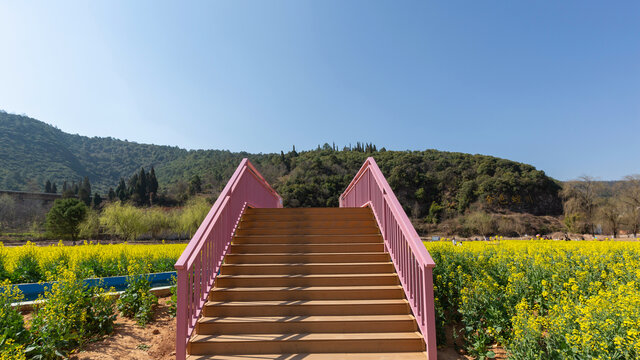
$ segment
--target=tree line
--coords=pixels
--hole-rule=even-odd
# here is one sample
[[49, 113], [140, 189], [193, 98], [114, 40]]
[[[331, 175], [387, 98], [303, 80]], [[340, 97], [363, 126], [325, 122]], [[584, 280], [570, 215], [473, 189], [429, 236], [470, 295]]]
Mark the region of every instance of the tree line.
[[620, 232], [624, 231], [637, 237], [640, 230], [640, 175], [625, 176], [625, 181], [610, 183], [596, 181], [593, 177], [584, 176], [577, 180], [565, 183], [562, 193], [564, 201], [564, 217], [563, 221], [568, 231], [578, 233], [589, 233], [595, 235], [603, 232], [617, 237]]

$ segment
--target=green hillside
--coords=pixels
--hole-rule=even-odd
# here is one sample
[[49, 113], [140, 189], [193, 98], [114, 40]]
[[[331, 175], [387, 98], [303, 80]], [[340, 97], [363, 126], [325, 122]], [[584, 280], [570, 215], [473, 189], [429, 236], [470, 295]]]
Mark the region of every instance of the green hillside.
[[562, 204], [559, 195], [560, 185], [540, 171], [529, 165], [488, 156], [427, 150], [423, 151], [377, 151], [371, 146], [339, 150], [327, 145], [316, 150], [275, 154], [253, 154], [214, 150], [186, 150], [175, 147], [141, 144], [109, 138], [88, 137], [67, 134], [52, 126], [28, 117], [0, 112], [0, 189], [39, 191], [48, 178], [59, 185], [64, 181], [78, 181], [88, 175], [94, 190], [104, 193], [111, 187], [116, 187], [121, 177], [127, 178], [142, 167], [154, 166], [162, 189], [171, 192], [188, 182], [195, 174], [202, 179], [205, 190], [216, 192], [224, 185], [242, 157], [248, 157], [283, 196], [286, 206], [337, 206], [339, 194], [344, 190], [367, 156], [374, 156], [408, 213], [416, 218], [462, 213], [474, 205], [496, 211], [508, 210], [538, 214], [558, 214], [562, 212]]

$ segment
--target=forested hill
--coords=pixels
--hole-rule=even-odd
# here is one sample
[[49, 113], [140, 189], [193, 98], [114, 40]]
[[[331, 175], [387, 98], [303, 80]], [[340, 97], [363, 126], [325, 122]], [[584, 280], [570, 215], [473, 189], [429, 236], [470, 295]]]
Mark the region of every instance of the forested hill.
[[339, 196], [368, 156], [373, 156], [409, 214], [414, 217], [437, 216], [463, 212], [471, 207], [479, 206], [497, 211], [507, 210], [527, 212], [535, 214], [559, 214], [562, 210], [558, 183], [530, 165], [488, 156], [446, 152], [432, 150], [407, 152], [377, 150], [370, 146], [338, 150], [328, 145], [311, 151], [290, 151], [278, 154], [253, 154], [214, 150], [201, 150], [189, 151], [175, 147], [141, 144], [109, 138], [88, 137], [67, 134], [52, 126], [28, 117], [0, 112], [0, 189], [41, 191], [47, 179], [60, 184], [64, 181], [78, 181], [88, 175], [94, 190], [104, 193], [111, 187], [116, 187], [121, 177], [127, 178], [142, 167], [154, 166], [161, 188], [168, 192], [184, 191], [187, 182], [198, 174], [205, 190], [215, 192], [222, 188], [242, 157], [248, 157], [283, 197], [287, 206], [337, 206]]

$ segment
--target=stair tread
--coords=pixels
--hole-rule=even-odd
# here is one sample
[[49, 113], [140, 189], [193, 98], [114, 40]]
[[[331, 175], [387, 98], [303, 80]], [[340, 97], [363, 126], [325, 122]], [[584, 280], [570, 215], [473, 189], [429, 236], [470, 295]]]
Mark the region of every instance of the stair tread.
[[225, 264], [222, 266], [232, 266], [236, 267], [249, 266], [253, 267], [260, 266], [260, 267], [267, 266], [297, 266], [304, 265], [315, 266], [319, 265], [334, 266], [355, 265], [359, 266], [370, 265], [377, 265], [381, 264], [392, 265], [392, 262], [386, 261], [380, 261], [376, 262], [358, 262], [336, 263], [326, 263], [322, 262], [316, 263], [311, 263], [307, 262], [301, 263], [263, 263], [257, 264], [245, 263]]
[[284, 275], [280, 274], [274, 275], [254, 274], [240, 275], [224, 275], [222, 274], [217, 276], [218, 279], [222, 278], [237, 279], [239, 278], [244, 279], [256, 279], [285, 278], [343, 278], [354, 277], [365, 278], [388, 277], [396, 277], [398, 274], [389, 272], [390, 273], [367, 273], [327, 274], [294, 274]]
[[[312, 234], [258, 234], [248, 234], [246, 235], [234, 235], [235, 238], [242, 237], [343, 237], [347, 238], [356, 237], [369, 237], [373, 234], [328, 234], [324, 235]], [[380, 235], [379, 233], [374, 235]]]
[[402, 315], [344, 315], [338, 316], [334, 315], [320, 316], [316, 315], [306, 316], [266, 316], [226, 317], [203, 317], [198, 320], [199, 323], [273, 323], [312, 322], [333, 322], [356, 321], [393, 321], [414, 320], [413, 316], [409, 314]]
[[325, 360], [329, 359], [364, 360], [426, 360], [427, 354], [423, 352], [390, 352], [388, 353], [315, 353], [293, 354], [259, 354], [237, 355], [189, 355], [186, 360]]
[[222, 292], [245, 291], [318, 291], [336, 291], [334, 290], [342, 291], [365, 290], [379, 290], [398, 289], [402, 289], [402, 285], [370, 285], [360, 286], [348, 285], [346, 286], [291, 286], [269, 287], [216, 287], [211, 290], [213, 292]]
[[388, 254], [383, 251], [377, 251], [375, 252], [336, 252], [322, 253], [298, 252], [276, 253], [231, 253], [226, 256], [232, 255], [235, 256], [271, 256], [294, 255], [315, 255], [313, 256], [320, 255], [371, 255]]
[[368, 333], [309, 333], [267, 334], [216, 334], [208, 335], [200, 334], [194, 335], [191, 339], [191, 343], [206, 342], [257, 342], [267, 341], [271, 342], [296, 341], [337, 341], [360, 340], [402, 339], [423, 339], [422, 333], [415, 331], [413, 332], [390, 332]]
[[236, 246], [240, 247], [241, 246], [245, 247], [252, 246], [266, 247], [281, 246], [361, 246], [361, 247], [374, 245], [378, 246], [384, 244], [381, 242], [354, 243], [346, 242], [344, 243], [302, 243], [298, 244], [294, 243], [275, 243], [253, 244], [232, 244], [232, 246]]
[[218, 306], [222, 305], [233, 306], [259, 306], [288, 305], [347, 305], [356, 305], [360, 304], [367, 305], [405, 304], [409, 304], [406, 299], [402, 298], [403, 299], [376, 299], [354, 300], [274, 300], [268, 301], [264, 300], [254, 301], [207, 301], [204, 306]]

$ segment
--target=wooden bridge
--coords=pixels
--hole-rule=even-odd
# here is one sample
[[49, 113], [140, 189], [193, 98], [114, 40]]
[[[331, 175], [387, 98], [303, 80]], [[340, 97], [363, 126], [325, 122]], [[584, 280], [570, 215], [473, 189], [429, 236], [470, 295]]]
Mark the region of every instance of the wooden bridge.
[[435, 324], [432, 272], [434, 263], [373, 158], [369, 157], [340, 198], [340, 208], [282, 208], [282, 200], [247, 159], [242, 161], [175, 266], [178, 274], [176, 359], [200, 359], [308, 359], [436, 359]]

